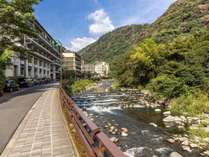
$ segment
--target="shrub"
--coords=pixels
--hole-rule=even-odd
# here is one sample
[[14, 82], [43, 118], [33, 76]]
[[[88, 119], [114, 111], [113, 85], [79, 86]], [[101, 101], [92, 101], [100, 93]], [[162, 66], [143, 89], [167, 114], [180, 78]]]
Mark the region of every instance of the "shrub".
[[199, 90], [196, 90], [194, 93], [193, 91], [186, 93], [188, 94], [184, 94], [177, 98], [173, 99], [170, 103], [170, 108], [173, 113], [177, 114], [181, 114], [186, 113], [190, 116], [201, 115], [199, 114], [205, 113], [209, 111], [209, 99], [207, 94]]
[[145, 87], [148, 89], [152, 92], [153, 92], [156, 97], [161, 98], [172, 98], [178, 96], [180, 95], [178, 94], [185, 92], [187, 88], [184, 86], [182, 86], [182, 84], [180, 80], [174, 76], [173, 75], [169, 75], [163, 74], [151, 80], [149, 84]]
[[118, 81], [114, 81], [111, 86], [112, 89], [115, 90], [119, 88], [120, 87], [120, 83]]
[[70, 84], [71, 87], [69, 88], [71, 88], [73, 93], [79, 93], [84, 91], [95, 82], [91, 81], [92, 80], [77, 80], [79, 81], [75, 81], [71, 86]]

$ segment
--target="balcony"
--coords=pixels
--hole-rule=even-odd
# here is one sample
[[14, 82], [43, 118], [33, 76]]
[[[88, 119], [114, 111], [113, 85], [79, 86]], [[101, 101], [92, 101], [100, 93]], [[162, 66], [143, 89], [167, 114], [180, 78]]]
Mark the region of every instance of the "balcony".
[[36, 41], [34, 39], [30, 38], [31, 41], [40, 48], [44, 51], [46, 52], [55, 58], [59, 60], [61, 60], [61, 59], [52, 53], [40, 44]]
[[48, 44], [48, 47], [58, 54], [59, 54], [59, 51], [54, 48], [49, 42], [50, 41], [47, 41], [44, 37], [43, 38], [40, 34], [39, 37], [47, 46]]

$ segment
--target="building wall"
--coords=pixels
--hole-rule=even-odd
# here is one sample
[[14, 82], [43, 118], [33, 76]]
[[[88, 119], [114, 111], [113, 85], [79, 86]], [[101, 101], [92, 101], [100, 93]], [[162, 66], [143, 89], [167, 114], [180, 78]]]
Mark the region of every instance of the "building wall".
[[105, 62], [96, 62], [95, 67], [95, 72], [101, 77], [108, 77], [109, 71], [109, 64]]
[[24, 43], [21, 44], [27, 49], [31, 50], [31, 51], [24, 54], [22, 54], [17, 52], [13, 52], [10, 62], [7, 66], [5, 72], [5, 76], [8, 77], [15, 77], [36, 78], [46, 78], [59, 79], [61, 67], [61, 54], [62, 50], [61, 46], [54, 46], [55, 41], [38, 22], [39, 21], [35, 21], [34, 26], [38, 31], [40, 35], [36, 38], [30, 38], [26, 36], [24, 38]]
[[81, 74], [81, 56], [76, 53], [71, 52], [69, 51], [65, 51], [65, 53], [63, 53], [63, 70], [72, 71], [74, 71], [76, 76], [76, 78], [80, 78]]
[[82, 72], [85, 73], [93, 73], [91, 74], [95, 73], [95, 65], [93, 64], [84, 64], [82, 67]]

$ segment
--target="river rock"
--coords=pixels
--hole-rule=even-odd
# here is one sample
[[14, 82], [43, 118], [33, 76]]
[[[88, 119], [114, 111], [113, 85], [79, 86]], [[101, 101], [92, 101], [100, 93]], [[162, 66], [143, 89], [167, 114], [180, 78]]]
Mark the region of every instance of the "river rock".
[[189, 146], [182, 146], [182, 148], [183, 150], [188, 152], [192, 152], [192, 151]]
[[188, 140], [188, 138], [186, 137], [179, 137], [178, 139], [181, 143]]
[[198, 124], [198, 126], [201, 122], [200, 118], [198, 117], [187, 117], [188, 124], [192, 125], [193, 124]]
[[113, 126], [111, 126], [110, 129], [112, 131], [116, 128]]
[[193, 143], [191, 143], [190, 146], [192, 148], [198, 148], [198, 145]]
[[115, 143], [119, 142], [119, 138], [113, 137], [109, 139], [114, 143]]
[[157, 108], [159, 109], [155, 109], [155, 112], [161, 112], [161, 109]]
[[150, 123], [148, 124], [154, 127], [158, 127], [158, 125], [154, 123]]
[[189, 140], [187, 139], [183, 141], [182, 144], [183, 145], [188, 146], [189, 144]]
[[172, 151], [173, 153], [173, 149], [168, 147], [160, 147], [162, 148], [155, 149], [155, 154], [159, 156], [160, 157], [165, 157], [169, 156]]
[[188, 127], [192, 130], [198, 130], [199, 129], [199, 125], [197, 124], [192, 124], [192, 125]]
[[165, 139], [162, 137], [154, 137], [156, 138], [152, 138], [151, 141], [153, 144], [159, 144]]
[[183, 123], [187, 123], [187, 120], [185, 116], [180, 116], [181, 119]]
[[177, 126], [178, 131], [185, 131], [185, 127], [181, 125]]
[[202, 153], [206, 156], [209, 156], [209, 150], [205, 151]]
[[175, 143], [175, 139], [171, 138], [167, 139], [167, 142], [172, 143], [172, 144]]
[[141, 130], [142, 135], [144, 136], [148, 136], [150, 133], [150, 131], [148, 130]]
[[121, 128], [122, 133], [123, 132], [128, 133], [128, 129], [126, 128]]
[[177, 152], [173, 152], [168, 156], [171, 157], [184, 157], [182, 155]]
[[128, 133], [124, 132], [121, 132], [121, 136], [126, 137], [128, 136]]
[[166, 116], [166, 117], [171, 115], [171, 112], [170, 111], [167, 111], [163, 112], [163, 115]]
[[139, 156], [140, 157], [146, 157], [144, 156], [148, 157], [152, 157], [153, 156], [153, 152], [151, 148], [145, 147], [137, 147], [139, 148], [134, 148], [128, 149], [125, 153], [126, 156], [129, 157]]
[[141, 92], [143, 95], [150, 96], [152, 95], [150, 91], [148, 90], [141, 90]]
[[108, 122], [107, 124], [108, 126], [112, 126], [112, 124]]
[[184, 120], [179, 117], [175, 116], [171, 116], [171, 115], [163, 119], [164, 125], [165, 123], [166, 128], [173, 128], [182, 129], [185, 125]]
[[198, 143], [201, 141], [201, 138], [197, 136], [194, 136], [194, 140], [197, 144]]

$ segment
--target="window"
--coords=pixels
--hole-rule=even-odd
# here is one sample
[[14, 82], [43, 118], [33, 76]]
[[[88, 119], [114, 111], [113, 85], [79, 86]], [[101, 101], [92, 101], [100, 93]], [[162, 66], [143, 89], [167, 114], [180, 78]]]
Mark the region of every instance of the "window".
[[20, 71], [21, 75], [24, 75], [25, 73], [25, 66], [23, 65], [21, 65]]
[[39, 66], [42, 66], [42, 61], [39, 61]]
[[36, 57], [34, 60], [34, 64], [37, 65], [38, 63], [38, 59]]
[[32, 56], [29, 56], [28, 59], [28, 63], [32, 63]]

